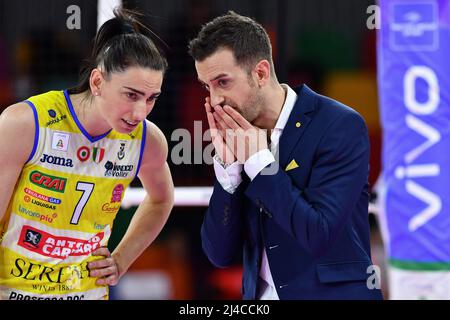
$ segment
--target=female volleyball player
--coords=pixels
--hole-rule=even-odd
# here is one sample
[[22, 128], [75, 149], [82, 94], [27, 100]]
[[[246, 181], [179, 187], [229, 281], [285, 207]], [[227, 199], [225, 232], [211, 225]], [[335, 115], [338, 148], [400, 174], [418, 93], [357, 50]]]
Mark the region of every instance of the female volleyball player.
[[[166, 62], [151, 40], [145, 35], [146, 29], [133, 14], [122, 10], [115, 13], [115, 18], [108, 21], [98, 30], [89, 63], [82, 71], [79, 86], [68, 90], [48, 92], [8, 107], [0, 118], [0, 299], [108, 299], [108, 285], [115, 285], [132, 263], [157, 236], [163, 227], [173, 206], [173, 181], [166, 161], [168, 149], [165, 137], [156, 125], [146, 120], [160, 94]], [[125, 189], [137, 175], [148, 194], [139, 206], [122, 240], [112, 254], [106, 247], [116, 214], [120, 207]]]

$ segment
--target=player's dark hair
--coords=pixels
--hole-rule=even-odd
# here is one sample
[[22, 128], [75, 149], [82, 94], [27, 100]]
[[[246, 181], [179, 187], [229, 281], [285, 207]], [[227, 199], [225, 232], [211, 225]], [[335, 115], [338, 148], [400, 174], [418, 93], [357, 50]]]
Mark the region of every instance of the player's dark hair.
[[90, 86], [89, 82], [91, 73], [93, 69], [99, 67], [107, 78], [111, 73], [125, 71], [128, 67], [135, 66], [147, 68], [157, 71], [165, 72], [167, 68], [167, 61], [149, 37], [153, 32], [149, 29], [138, 19], [139, 15], [135, 12], [124, 9], [116, 9], [114, 12], [115, 17], [105, 22], [100, 28], [95, 38], [91, 55], [85, 62], [80, 71], [80, 76], [78, 85], [68, 90], [70, 94], [82, 93], [89, 90]]

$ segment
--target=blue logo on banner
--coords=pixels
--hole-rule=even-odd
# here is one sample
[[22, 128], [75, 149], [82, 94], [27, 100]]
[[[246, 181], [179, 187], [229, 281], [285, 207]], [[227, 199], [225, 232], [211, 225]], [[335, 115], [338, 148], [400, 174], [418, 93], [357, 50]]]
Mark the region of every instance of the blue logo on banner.
[[450, 260], [450, 199], [449, 195], [450, 173], [449, 151], [450, 147], [450, 133], [448, 122], [450, 118], [450, 96], [447, 88], [450, 88], [450, 61], [448, 57], [450, 50], [450, 41], [449, 14], [449, 0], [418, 1], [396, 0], [380, 0], [382, 22], [378, 44], [378, 78], [383, 129], [383, 177], [384, 187], [381, 199], [387, 234], [387, 245], [390, 259], [418, 263], [441, 263], [448, 264]]
[[433, 2], [429, 3], [392, 3], [390, 10], [391, 14], [390, 35], [390, 41], [391, 49], [395, 51], [432, 51], [437, 50], [439, 45], [438, 30], [439, 26], [436, 3]]

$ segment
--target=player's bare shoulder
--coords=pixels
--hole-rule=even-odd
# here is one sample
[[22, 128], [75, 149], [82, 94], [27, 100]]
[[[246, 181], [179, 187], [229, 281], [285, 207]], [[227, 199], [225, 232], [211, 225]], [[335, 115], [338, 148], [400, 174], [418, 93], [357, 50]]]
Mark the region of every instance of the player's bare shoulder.
[[147, 125], [146, 140], [145, 148], [143, 158], [143, 165], [148, 165], [153, 167], [157, 167], [161, 166], [166, 162], [168, 153], [168, 146], [166, 138], [161, 130], [151, 121], [145, 120]]
[[33, 124], [34, 122], [34, 117], [33, 112], [29, 105], [25, 102], [21, 102], [8, 106], [0, 115], [0, 121], [2, 121], [6, 119], [9, 121], [20, 122], [24, 121], [25, 123], [23, 124]]
[[17, 161], [26, 161], [33, 147], [36, 131], [36, 123], [32, 108], [26, 102], [21, 102], [10, 106], [3, 111], [0, 116], [0, 144], [7, 147], [9, 152], [7, 153], [9, 156]]

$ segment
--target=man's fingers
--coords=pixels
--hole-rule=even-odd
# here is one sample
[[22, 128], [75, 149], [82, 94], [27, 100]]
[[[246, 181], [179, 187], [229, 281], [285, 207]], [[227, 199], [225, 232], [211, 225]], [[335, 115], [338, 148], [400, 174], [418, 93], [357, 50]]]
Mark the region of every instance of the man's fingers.
[[219, 114], [215, 113], [213, 113], [213, 116], [217, 127], [223, 134], [225, 130], [230, 128], [228, 126]]
[[207, 118], [209, 126], [211, 130], [216, 129], [217, 129], [216, 124], [216, 122], [212, 113], [211, 112], [207, 112]]
[[217, 126], [218, 130], [218, 135], [219, 133], [221, 137], [224, 142], [230, 149], [231, 150], [233, 150], [236, 144], [236, 138], [237, 138], [234, 131], [228, 127], [226, 125], [219, 115], [215, 115], [216, 121]]
[[222, 138], [220, 134], [220, 130], [217, 126], [216, 121], [212, 112], [210, 111], [208, 111], [208, 107], [211, 111], [211, 107], [206, 103], [205, 104], [205, 108], [207, 109], [206, 113], [207, 115], [207, 120], [209, 125], [211, 137], [212, 141], [213, 140], [217, 138]]
[[204, 105], [206, 112], [213, 112], [213, 110], [210, 104], [209, 103], [205, 103]]
[[229, 105], [225, 105], [223, 108], [224, 112], [231, 118], [242, 128], [245, 130], [250, 129], [252, 126], [242, 115]]
[[239, 126], [234, 119], [229, 116], [223, 109], [221, 106], [216, 106], [214, 107], [215, 113], [218, 113], [221, 118], [225, 123], [227, 127], [232, 129], [235, 130], [239, 128]]
[[236, 152], [237, 144], [237, 137], [234, 131], [230, 129], [226, 129], [228, 130], [225, 130], [224, 140], [225, 140], [228, 147], [234, 152]]

